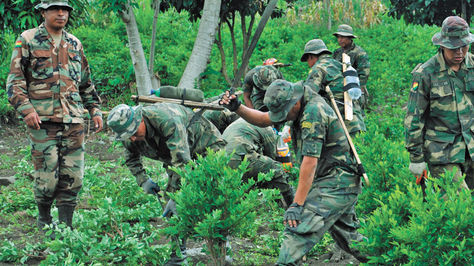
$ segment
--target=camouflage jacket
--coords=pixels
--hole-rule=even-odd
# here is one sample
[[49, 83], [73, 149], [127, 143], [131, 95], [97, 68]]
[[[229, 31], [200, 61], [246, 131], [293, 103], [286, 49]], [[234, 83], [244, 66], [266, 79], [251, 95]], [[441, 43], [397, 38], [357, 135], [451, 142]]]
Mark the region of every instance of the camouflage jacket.
[[271, 127], [264, 127], [264, 128], [253, 125], [240, 118], [233, 123], [224, 131], [223, 136], [227, 143], [226, 148], [226, 152], [230, 154], [234, 151], [236, 156], [242, 156], [253, 152], [264, 155], [273, 159], [276, 159], [276, 146], [277, 136]]
[[349, 56], [351, 61], [351, 65], [356, 69], [360, 82], [360, 86], [366, 86], [367, 81], [369, 76], [370, 68], [370, 64], [368, 56], [365, 50], [358, 46], [353, 41], [351, 47], [346, 51], [342, 48], [336, 49], [333, 54], [333, 58], [342, 63], [342, 55], [344, 52]]
[[410, 161], [416, 163], [424, 161], [431, 164], [461, 163], [465, 161], [466, 148], [472, 159], [474, 155], [474, 118], [473, 114], [474, 106], [474, 54], [468, 53], [457, 73], [447, 66], [441, 52], [438, 53], [422, 65], [412, 71], [413, 81], [407, 108], [407, 113], [404, 123], [405, 127], [406, 147], [410, 155]]
[[226, 109], [224, 110], [209, 110], [205, 111], [202, 115], [207, 119], [213, 124], [214, 124], [221, 134], [222, 133], [223, 133], [226, 128], [232, 123], [239, 118], [239, 115]]
[[[344, 118], [344, 90], [343, 92], [344, 79], [342, 73], [342, 64], [339, 62], [333, 59], [328, 55], [325, 54], [320, 56], [318, 61], [312, 66], [307, 79], [304, 83], [304, 85], [308, 86], [314, 91], [321, 95], [329, 102], [331, 101], [325, 91], [325, 87], [329, 86], [335, 98], [342, 117]], [[358, 101], [353, 101], [353, 105], [354, 117], [351, 121], [344, 119], [346, 127], [350, 133], [366, 130], [365, 124], [362, 119], [361, 108]]]
[[52, 38], [48, 33], [45, 27], [42, 23], [39, 27], [23, 32], [17, 40], [14, 48], [6, 87], [9, 101], [23, 118], [30, 113], [36, 111], [42, 121], [49, 121], [63, 123], [83, 123], [84, 106], [92, 116], [101, 115], [99, 108], [100, 100], [92, 83], [89, 65], [84, 53], [81, 42], [74, 36], [63, 30], [62, 39], [58, 49], [54, 47]]
[[205, 118], [199, 116], [191, 125], [190, 123], [194, 113], [191, 109], [180, 105], [168, 103], [161, 103], [143, 107], [142, 113], [146, 128], [146, 133], [145, 140], [132, 142], [129, 140], [122, 142], [126, 150], [125, 155], [125, 163], [136, 178], [139, 185], [148, 178], [142, 164], [141, 157], [143, 156], [163, 162], [165, 167], [170, 166], [179, 167], [196, 158], [197, 154], [205, 154], [207, 146], [212, 149], [223, 148], [225, 143], [216, 127]]
[[305, 90], [302, 101], [302, 110], [300, 115], [297, 120], [293, 122], [291, 129], [292, 138], [296, 152], [296, 157], [298, 161], [302, 160], [303, 156], [318, 157], [318, 163], [313, 183], [313, 187], [326, 188], [336, 188], [353, 189], [358, 192], [360, 188], [360, 178], [357, 173], [356, 162], [350, 150], [349, 144], [342, 127], [334, 111], [320, 95], [305, 87]]

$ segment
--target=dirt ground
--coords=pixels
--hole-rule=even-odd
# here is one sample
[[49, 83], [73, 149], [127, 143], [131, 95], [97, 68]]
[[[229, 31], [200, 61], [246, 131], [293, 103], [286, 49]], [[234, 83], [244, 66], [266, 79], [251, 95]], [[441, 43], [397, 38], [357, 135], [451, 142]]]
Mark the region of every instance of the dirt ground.
[[[10, 123], [8, 124], [0, 123], [0, 162], [0, 178], [13, 178], [18, 169], [1, 166], [5, 164], [4, 160], [11, 162], [15, 160], [19, 160], [24, 157], [25, 153], [24, 149], [29, 146], [25, 123]], [[98, 156], [101, 161], [108, 161], [117, 159], [121, 154], [108, 152], [112, 142], [109, 138], [100, 138], [88, 131], [86, 126], [86, 153]], [[36, 218], [24, 212], [19, 211], [15, 216], [23, 226], [14, 229], [7, 235], [1, 237], [13, 240], [16, 238], [29, 238], [29, 241], [41, 241], [38, 237], [31, 234], [32, 228], [36, 223]], [[346, 253], [344, 257], [334, 261], [330, 260], [331, 254], [326, 254], [318, 258], [314, 257], [309, 258], [302, 264], [309, 265], [358, 265], [357, 260]], [[188, 241], [187, 245], [188, 261], [190, 265], [209, 261], [209, 257], [202, 252], [201, 249], [204, 243], [202, 242]], [[243, 261], [237, 256], [250, 252], [255, 248], [254, 244], [244, 239], [232, 239], [232, 246], [233, 252], [235, 255], [235, 261]], [[28, 260], [27, 264], [37, 265], [44, 258], [44, 254], [38, 254], [39, 257]], [[11, 222], [0, 217], [0, 227], [8, 226]], [[259, 231], [270, 234], [277, 232], [271, 232], [266, 228], [261, 228]], [[275, 258], [270, 261], [264, 262], [260, 265], [273, 265]], [[163, 223], [159, 218], [155, 222], [158, 227]], [[234, 262], [230, 265], [236, 265]], [[0, 185], [0, 194], [1, 192], [1, 184]]]

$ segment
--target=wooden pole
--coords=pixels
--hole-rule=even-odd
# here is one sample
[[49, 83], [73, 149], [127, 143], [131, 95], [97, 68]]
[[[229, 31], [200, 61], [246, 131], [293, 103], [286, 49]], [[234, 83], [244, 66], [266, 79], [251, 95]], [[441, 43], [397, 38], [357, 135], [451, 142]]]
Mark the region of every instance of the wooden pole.
[[224, 107], [217, 105], [208, 103], [185, 100], [167, 98], [146, 96], [142, 96], [132, 95], [131, 98], [136, 101], [140, 102], [155, 103], [173, 103], [182, 105], [193, 108], [202, 108], [214, 110], [224, 110]]
[[349, 133], [345, 125], [342, 117], [337, 107], [337, 105], [331, 90], [330, 90], [329, 86], [326, 86], [326, 91], [328, 94], [330, 98], [332, 104], [339, 120], [343, 128], [345, 134], [355, 158], [358, 165], [357, 166], [359, 171], [361, 172], [367, 186], [370, 185], [369, 180], [364, 168], [363, 167], [360, 159], [353, 143]]

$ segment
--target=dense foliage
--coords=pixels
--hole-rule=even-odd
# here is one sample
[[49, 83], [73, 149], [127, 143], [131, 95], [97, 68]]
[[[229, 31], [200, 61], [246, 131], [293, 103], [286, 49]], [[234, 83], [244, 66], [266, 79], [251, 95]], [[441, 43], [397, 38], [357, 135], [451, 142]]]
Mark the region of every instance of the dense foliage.
[[[369, 129], [354, 140], [372, 185], [365, 188], [359, 198], [357, 211], [362, 223], [361, 232], [369, 239], [360, 246], [371, 258], [371, 262], [381, 264], [419, 264], [464, 265], [472, 263], [474, 246], [471, 222], [473, 218], [472, 197], [469, 193], [456, 191], [455, 185], [441, 180], [428, 182], [429, 194], [426, 202], [422, 202], [421, 193], [408, 170], [408, 154], [404, 148], [403, 120], [411, 77], [410, 72], [417, 64], [425, 61], [435, 54], [437, 48], [431, 44], [431, 36], [440, 29], [433, 26], [411, 25], [387, 16], [378, 16], [382, 23], [363, 28], [355, 27], [356, 40], [369, 54], [371, 65], [368, 87], [371, 97], [366, 122]], [[80, 194], [80, 203], [74, 221], [75, 231], [64, 229], [62, 239], [29, 241], [38, 234], [34, 220], [37, 215], [31, 187], [32, 166], [28, 148], [20, 151], [23, 159], [17, 162], [5, 155], [0, 154], [0, 169], [17, 168], [17, 183], [0, 189], [0, 262], [58, 264], [110, 264], [115, 263], [134, 264], [162, 264], [169, 256], [171, 247], [160, 229], [165, 225], [159, 217], [162, 209], [155, 197], [144, 194], [123, 164], [123, 148], [114, 142], [107, 152], [116, 156], [116, 160], [109, 161], [99, 160], [94, 152], [87, 152], [84, 186]], [[90, 9], [92, 22], [68, 30], [82, 40], [99, 93], [105, 101], [105, 110], [121, 102], [130, 103], [130, 90], [135, 86], [124, 25], [114, 16]], [[299, 61], [305, 43], [312, 38], [322, 38], [332, 51], [338, 46], [332, 33], [337, 25], [331, 29], [289, 17], [269, 20], [250, 62], [250, 67], [261, 64], [266, 58], [275, 57], [285, 63], [292, 63], [292, 67], [282, 68], [284, 78], [294, 82], [306, 78], [309, 69], [306, 64]], [[188, 21], [188, 14], [169, 10], [159, 15], [155, 70], [160, 76], [163, 85], [176, 85], [189, 57], [199, 24]], [[248, 228], [244, 246], [235, 265], [257, 265], [274, 263], [278, 255], [282, 228], [282, 209], [268, 203], [266, 198], [259, 198], [255, 216], [249, 214], [257, 228]], [[220, 52], [214, 46], [210, 62], [201, 82], [206, 97], [215, 95], [226, 88], [226, 81], [220, 73]], [[148, 9], [137, 9], [137, 20], [146, 50], [150, 42], [152, 11]], [[144, 160], [147, 171], [155, 174], [152, 178], [163, 188], [165, 184], [164, 169], [154, 161]], [[327, 235], [307, 257], [318, 256], [325, 252], [332, 240]], [[0, 86], [4, 87], [10, 62], [9, 57], [0, 61]], [[7, 103], [5, 90], [0, 90], [0, 112], [3, 116], [12, 109]], [[10, 54], [16, 34], [2, 33], [9, 45], [5, 53]], [[199, 222], [209, 225], [219, 223], [216, 215]], [[231, 47], [230, 35], [224, 32], [222, 40], [226, 47]], [[197, 229], [194, 238], [204, 238], [204, 231], [197, 224]], [[102, 143], [110, 143], [106, 133], [98, 135]], [[199, 169], [204, 174], [216, 168]], [[10, 232], [21, 232], [20, 237]], [[238, 44], [243, 36], [237, 35]], [[57, 210], [52, 214], [57, 218]]]

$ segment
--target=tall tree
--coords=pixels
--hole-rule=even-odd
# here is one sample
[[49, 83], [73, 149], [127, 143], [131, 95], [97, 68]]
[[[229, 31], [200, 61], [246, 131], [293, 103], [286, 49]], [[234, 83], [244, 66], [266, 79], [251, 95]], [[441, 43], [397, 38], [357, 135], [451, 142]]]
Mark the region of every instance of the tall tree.
[[457, 15], [463, 17], [470, 25], [474, 4], [474, 0], [455, 0], [457, 1], [449, 0], [390, 0], [392, 6], [389, 12], [390, 15], [399, 19], [403, 16], [407, 22], [416, 24], [441, 25], [443, 20], [448, 16]]
[[[128, 38], [131, 57], [136, 79], [137, 91], [138, 95], [149, 95], [151, 89], [157, 89], [158, 81], [153, 82], [154, 74], [150, 73], [144, 52], [133, 8], [139, 5], [133, 0], [100, 0], [100, 3], [103, 5], [105, 12], [113, 12], [117, 14], [125, 24]], [[159, 9], [159, 2], [158, 4], [154, 1], [152, 7]], [[156, 29], [155, 24], [152, 29]], [[153, 47], [155, 42], [151, 42]], [[154, 48], [150, 50], [154, 53]], [[155, 19], [153, 23], [157, 23]]]
[[187, 88], [194, 88], [196, 84], [196, 81], [204, 71], [207, 65], [215, 38], [216, 31], [219, 24], [219, 16], [221, 4], [221, 0], [205, 0], [201, 19], [198, 32], [191, 55], [180, 81], [178, 87]]

